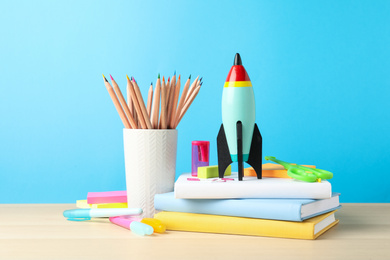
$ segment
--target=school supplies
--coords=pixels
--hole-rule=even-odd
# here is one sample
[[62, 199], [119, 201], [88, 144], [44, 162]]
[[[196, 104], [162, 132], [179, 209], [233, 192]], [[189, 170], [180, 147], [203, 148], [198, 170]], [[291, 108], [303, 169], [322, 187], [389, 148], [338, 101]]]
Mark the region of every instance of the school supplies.
[[130, 230], [134, 233], [141, 236], [147, 235], [151, 235], [153, 232], [153, 227], [150, 226], [146, 224], [139, 222], [143, 219], [139, 218], [130, 217], [122, 216], [119, 216], [115, 217], [110, 217], [109, 220], [112, 223]]
[[87, 200], [77, 200], [76, 203], [76, 207], [79, 208], [128, 208], [128, 207], [127, 203], [112, 203], [94, 204], [89, 204], [88, 205]]
[[[218, 173], [218, 165], [214, 166], [206, 166], [198, 167], [198, 172], [197, 174], [198, 178], [202, 178], [204, 179], [211, 178], [215, 178], [219, 176]], [[231, 165], [229, 165], [226, 169], [224, 175], [226, 176], [230, 176], [231, 174]], [[224, 179], [223, 177], [222, 179]]]
[[295, 179], [307, 182], [313, 182], [320, 181], [325, 179], [329, 179], [333, 178], [333, 173], [330, 172], [325, 170], [319, 169], [315, 169], [295, 164], [288, 163], [277, 159], [275, 157], [269, 156], [265, 156], [265, 159], [273, 161], [283, 166], [287, 171], [288, 176], [289, 176]]
[[257, 178], [261, 179], [262, 175], [262, 137], [255, 121], [255, 102], [253, 88], [249, 77], [242, 63], [240, 55], [237, 53], [235, 57], [234, 64], [231, 68], [223, 88], [222, 103], [222, 122], [217, 138], [218, 161], [219, 171], [219, 177], [223, 178], [226, 168], [233, 162], [238, 162], [238, 181], [243, 180], [244, 170], [243, 162], [246, 162], [252, 166], [257, 174]]
[[87, 197], [87, 203], [90, 204], [114, 203], [127, 203], [127, 191], [110, 191], [106, 192], [88, 192]]
[[269, 219], [291, 221], [301, 221], [340, 208], [339, 197], [339, 193], [333, 193], [331, 198], [319, 200], [305, 199], [175, 199], [173, 191], [172, 193], [156, 194], [154, 203], [156, 210], [162, 211], [181, 212], [203, 214], [220, 215], [240, 217], [255, 218]]
[[108, 82], [108, 81], [103, 74], [104, 83], [106, 87], [117, 111], [126, 129], [127, 128], [131, 128], [130, 124], [123, 110], [122, 106], [121, 106], [117, 97], [112, 87]]
[[152, 227], [153, 227], [154, 232], [159, 233], [164, 233], [166, 231], [166, 227], [160, 220], [153, 218], [143, 218], [140, 222], [148, 225]]
[[197, 176], [198, 168], [199, 167], [205, 166], [209, 166], [209, 148], [210, 142], [208, 141], [192, 141], [192, 172], [191, 170], [192, 176]]
[[129, 78], [126, 74], [127, 82], [127, 103], [115, 79], [110, 75], [113, 88], [103, 74], [104, 83], [106, 87], [125, 128], [140, 129], [175, 129], [178, 125], [194, 100], [198, 93], [203, 82], [197, 78], [192, 84], [190, 90], [189, 88], [191, 75], [185, 85], [178, 104], [180, 91], [181, 77], [176, 81], [176, 71], [174, 76], [165, 83], [165, 76], [161, 82], [159, 73], [154, 92], [153, 90], [153, 83], [149, 88], [146, 105], [143, 99], [138, 83], [133, 77]]
[[[282, 178], [291, 178], [291, 177], [287, 175], [287, 170], [281, 165], [271, 163], [267, 163], [262, 165], [262, 177]], [[253, 168], [249, 167], [244, 169], [244, 176], [257, 176], [257, 175]], [[303, 165], [303, 166], [311, 168], [317, 168], [313, 165]]]
[[80, 209], [66, 210], [63, 212], [63, 216], [67, 218], [69, 220], [75, 221], [90, 220], [91, 218], [108, 217], [114, 216], [131, 215], [138, 215], [142, 214], [142, 209], [140, 208], [114, 208], [112, 209]]
[[328, 181], [316, 182], [303, 182], [295, 179], [273, 178], [268, 178], [258, 179], [255, 177], [245, 177], [245, 181], [242, 182], [238, 181], [238, 176], [236, 172], [229, 177], [234, 179], [235, 181], [218, 182], [202, 181], [189, 181], [186, 179], [191, 177], [191, 174], [183, 174], [176, 180], [174, 188], [175, 194], [175, 198], [202, 199], [213, 199], [236, 198], [293, 198], [316, 199], [325, 199], [331, 197], [331, 185]]
[[302, 222], [297, 222], [274, 220], [258, 219], [237, 217], [210, 215], [175, 212], [161, 212], [155, 215], [155, 218], [161, 220], [162, 223], [166, 225], [167, 230], [187, 231], [196, 232], [216, 233], [244, 235], [303, 239], [315, 239], [335, 225], [340, 221], [336, 219], [335, 220], [334, 211], [328, 213], [312, 218], [306, 220]]

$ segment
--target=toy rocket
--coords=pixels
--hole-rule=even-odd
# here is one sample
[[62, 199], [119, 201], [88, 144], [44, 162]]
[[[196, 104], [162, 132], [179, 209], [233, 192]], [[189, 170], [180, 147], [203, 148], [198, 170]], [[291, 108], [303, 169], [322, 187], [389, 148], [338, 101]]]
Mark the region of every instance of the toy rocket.
[[222, 101], [222, 124], [217, 137], [218, 163], [219, 177], [223, 178], [226, 168], [233, 162], [238, 162], [238, 172], [239, 180], [242, 180], [244, 171], [243, 162], [246, 162], [254, 168], [258, 179], [262, 179], [262, 137], [258, 128], [255, 122], [255, 102], [253, 88], [249, 77], [242, 63], [240, 55], [237, 53], [235, 57], [234, 64], [231, 68], [226, 80], [223, 90]]

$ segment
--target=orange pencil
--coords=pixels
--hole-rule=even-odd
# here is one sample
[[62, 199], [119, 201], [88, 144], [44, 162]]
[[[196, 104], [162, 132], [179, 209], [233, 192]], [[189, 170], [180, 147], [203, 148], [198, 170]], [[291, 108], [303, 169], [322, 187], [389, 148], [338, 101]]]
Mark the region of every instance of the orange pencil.
[[148, 93], [147, 106], [147, 111], [149, 118], [151, 115], [152, 99], [153, 97], [153, 84], [151, 83]]
[[152, 107], [151, 117], [152, 125], [154, 129], [158, 129], [159, 119], [159, 115], [160, 97], [161, 87], [160, 74], [158, 74], [158, 78], [156, 82], [156, 87], [154, 93]]
[[128, 76], [126, 74], [127, 79], [127, 83], [129, 87], [131, 93], [131, 97], [135, 107], [136, 113], [138, 115], [138, 119], [142, 129], [147, 129], [147, 126], [143, 119], [142, 111], [141, 110], [138, 100], [138, 98], [135, 91], [134, 86], [131, 82]]
[[147, 110], [141, 93], [138, 85], [133, 76], [133, 84], [134, 88], [137, 98], [139, 105], [141, 109], [142, 116], [146, 124], [146, 128], [148, 129], [152, 129], [152, 127], [149, 116], [147, 112]]
[[117, 83], [116, 82], [110, 74], [111, 81], [117, 96], [120, 102], [120, 103], [123, 108], [129, 122], [131, 126], [131, 128], [136, 129], [137, 127], [137, 125], [133, 117], [132, 113], [131, 113], [127, 104]]
[[126, 129], [127, 128], [131, 128], [131, 127], [121, 106], [118, 99], [115, 94], [114, 90], [107, 80], [103, 74], [104, 83], [112, 100], [117, 111]]

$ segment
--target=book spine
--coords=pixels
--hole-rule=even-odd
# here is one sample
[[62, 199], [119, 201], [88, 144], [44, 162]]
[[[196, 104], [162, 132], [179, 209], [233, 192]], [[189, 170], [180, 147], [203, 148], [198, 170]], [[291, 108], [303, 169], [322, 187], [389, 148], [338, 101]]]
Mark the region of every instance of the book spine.
[[327, 199], [331, 197], [331, 186], [329, 182], [317, 183], [299, 183], [292, 185], [276, 185], [272, 184], [256, 185], [243, 181], [241, 185], [230, 185], [226, 183], [222, 183], [225, 185], [219, 185], [215, 183], [206, 183], [202, 186], [187, 182], [175, 183], [175, 198], [190, 199], [230, 199], [239, 198], [243, 199], [250, 198], [266, 198], [283, 199], [287, 198], [292, 199]]
[[305, 239], [314, 239], [314, 226], [312, 223], [296, 222], [269, 220], [244, 218], [225, 216], [220, 216], [199, 214], [168, 212], [161, 212], [155, 215], [155, 218], [161, 220], [166, 226], [167, 230], [187, 231], [196, 232], [216, 233], [258, 236]]
[[155, 209], [163, 211], [182, 212], [204, 214], [219, 215], [240, 217], [268, 219], [292, 221], [302, 221], [300, 212], [301, 212], [301, 203], [293, 203], [288, 200], [282, 203], [274, 203], [273, 200], [244, 199], [240, 200], [231, 199], [221, 200], [214, 200], [210, 199], [206, 200], [176, 199], [172, 196], [168, 196], [165, 194], [157, 194], [154, 201]]

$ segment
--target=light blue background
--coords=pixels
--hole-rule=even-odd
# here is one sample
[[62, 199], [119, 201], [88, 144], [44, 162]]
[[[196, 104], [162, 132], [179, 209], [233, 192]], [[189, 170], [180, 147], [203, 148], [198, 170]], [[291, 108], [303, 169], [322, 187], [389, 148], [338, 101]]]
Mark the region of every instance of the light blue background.
[[0, 114], [0, 203], [73, 203], [78, 199], [85, 199], [88, 191], [125, 190], [125, 180], [122, 135], [122, 124], [103, 84], [101, 73], [112, 74], [124, 90], [126, 74], [135, 76], [145, 96], [151, 81], [155, 82], [157, 74], [172, 75], [175, 69], [184, 78], [190, 74], [203, 76], [204, 84], [197, 98], [178, 127], [179, 133], [177, 173], [190, 171], [190, 150], [192, 140], [211, 140], [211, 164], [217, 163], [215, 139], [221, 122], [221, 100], [223, 84], [232, 64], [235, 52], [239, 52], [253, 84], [255, 93], [257, 121], [264, 139], [263, 155], [272, 155], [290, 162], [313, 164], [335, 172], [332, 182], [334, 191], [342, 193], [341, 202], [390, 202], [389, 152], [390, 42], [390, 1], [115, 1], [2, 1], [0, 20], [0, 69], [1, 73]]

